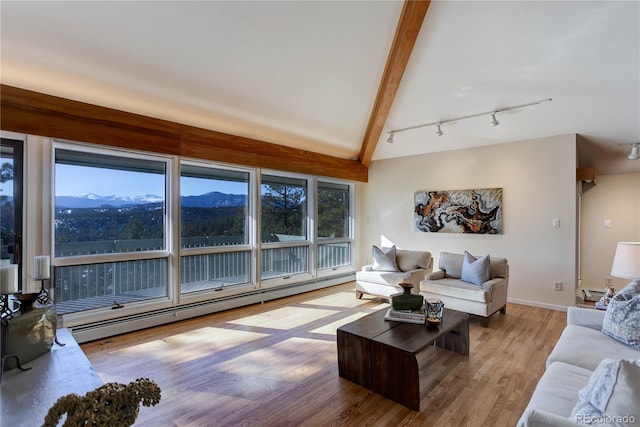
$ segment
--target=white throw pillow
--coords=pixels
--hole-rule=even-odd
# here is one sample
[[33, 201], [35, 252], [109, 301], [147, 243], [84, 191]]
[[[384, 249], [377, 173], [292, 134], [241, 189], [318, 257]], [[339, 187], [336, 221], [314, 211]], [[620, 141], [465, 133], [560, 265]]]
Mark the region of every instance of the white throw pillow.
[[490, 267], [490, 257], [488, 254], [480, 258], [476, 258], [467, 252], [465, 250], [461, 275], [461, 280], [470, 283], [477, 285], [481, 285], [489, 279]]
[[626, 425], [634, 421], [640, 420], [640, 405], [638, 405], [638, 397], [640, 393], [640, 360], [618, 360], [605, 358], [600, 363], [591, 376], [588, 383], [579, 393], [578, 402], [571, 413], [571, 417], [580, 424], [605, 424]]
[[384, 271], [395, 272], [399, 271], [396, 262], [396, 247], [395, 245], [389, 248], [383, 248], [381, 249], [374, 245], [372, 249], [372, 253], [374, 261], [372, 268], [373, 271]]

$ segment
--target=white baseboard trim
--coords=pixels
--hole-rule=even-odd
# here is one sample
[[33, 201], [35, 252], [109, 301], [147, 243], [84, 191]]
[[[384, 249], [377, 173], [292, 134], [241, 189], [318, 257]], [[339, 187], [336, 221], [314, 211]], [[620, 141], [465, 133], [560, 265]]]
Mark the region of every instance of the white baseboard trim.
[[512, 298], [508, 298], [507, 301], [509, 303], [517, 304], [535, 307], [549, 309], [553, 310], [567, 312], [567, 307], [565, 306], [552, 304], [542, 303], [535, 301], [525, 300]]

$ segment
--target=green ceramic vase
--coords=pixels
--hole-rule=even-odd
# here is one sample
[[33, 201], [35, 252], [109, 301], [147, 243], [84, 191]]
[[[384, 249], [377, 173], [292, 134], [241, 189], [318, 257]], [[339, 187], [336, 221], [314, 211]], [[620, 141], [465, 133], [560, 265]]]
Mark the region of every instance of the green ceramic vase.
[[404, 292], [399, 294], [395, 294], [391, 296], [391, 305], [394, 310], [419, 310], [422, 308], [424, 300], [423, 296], [419, 294], [412, 294], [411, 289], [413, 288], [413, 284], [409, 283], [402, 283], [399, 285], [403, 288]]

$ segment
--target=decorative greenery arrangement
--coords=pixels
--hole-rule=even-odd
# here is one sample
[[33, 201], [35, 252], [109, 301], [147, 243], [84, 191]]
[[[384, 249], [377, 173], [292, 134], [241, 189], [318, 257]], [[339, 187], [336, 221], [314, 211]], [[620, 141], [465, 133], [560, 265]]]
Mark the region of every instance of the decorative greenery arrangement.
[[118, 383], [108, 383], [88, 393], [83, 397], [73, 393], [62, 397], [51, 407], [46, 416], [43, 427], [53, 427], [57, 425], [63, 415], [68, 414], [64, 422], [63, 427], [82, 426], [130, 426], [134, 424], [138, 415], [140, 402], [147, 407], [156, 405], [161, 400], [161, 391], [155, 382], [145, 378], [140, 378], [126, 385]]

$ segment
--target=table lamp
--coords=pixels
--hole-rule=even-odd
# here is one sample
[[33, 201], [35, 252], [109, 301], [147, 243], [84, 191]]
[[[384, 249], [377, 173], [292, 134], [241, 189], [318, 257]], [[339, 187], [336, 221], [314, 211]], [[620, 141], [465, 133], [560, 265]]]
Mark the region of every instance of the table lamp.
[[611, 270], [611, 275], [617, 277], [631, 279], [635, 281], [640, 280], [640, 242], [618, 242]]

